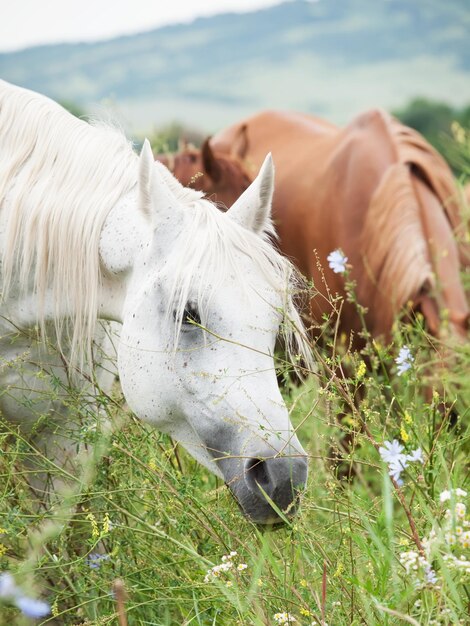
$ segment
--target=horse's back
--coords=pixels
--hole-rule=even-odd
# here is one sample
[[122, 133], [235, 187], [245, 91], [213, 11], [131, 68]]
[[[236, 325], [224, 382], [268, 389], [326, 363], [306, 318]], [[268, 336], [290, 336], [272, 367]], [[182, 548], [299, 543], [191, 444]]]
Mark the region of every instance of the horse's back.
[[[317, 260], [324, 261], [331, 250], [339, 247], [349, 256], [353, 274], [363, 294], [363, 304], [369, 308], [370, 328], [387, 332], [380, 320], [386, 320], [387, 328], [405, 297], [398, 294], [393, 302], [390, 294], [379, 299], [381, 278], [400, 282], [404, 278], [394, 275], [390, 265], [391, 275], [370, 276], [370, 267], [387, 262], [365, 257], [376, 254], [384, 234], [380, 232], [380, 223], [394, 229], [403, 218], [404, 198], [407, 197], [407, 218], [413, 222], [411, 229], [420, 242], [407, 242], [421, 250], [422, 261], [420, 269], [409, 284], [409, 297], [413, 298], [427, 279], [431, 257], [426, 250], [425, 231], [420, 223], [420, 203], [429, 202], [428, 212], [440, 212], [443, 219], [438, 220], [447, 242], [458, 219], [453, 211], [444, 208], [455, 186], [448, 166], [420, 135], [380, 109], [372, 109], [357, 116], [343, 129], [310, 115], [287, 112], [265, 111], [246, 119], [214, 136], [211, 144], [214, 150], [232, 154], [239, 150], [246, 166], [256, 172], [265, 153], [272, 151], [276, 167], [276, 191], [273, 208], [282, 251], [295, 261], [301, 271], [314, 280], [317, 288], [326, 295], [323, 272], [330, 291], [343, 292], [343, 279], [325, 267], [320, 271]], [[316, 298], [312, 304], [314, 316], [322, 315], [328, 307], [326, 299]], [[429, 191], [429, 195], [418, 194], [413, 184], [417, 175], [424, 180]], [[347, 326], [353, 324], [354, 312], [342, 317]], [[397, 242], [390, 241], [390, 254], [398, 253]], [[458, 282], [458, 268], [452, 267], [453, 280]], [[393, 192], [397, 197], [396, 203], [388, 196]], [[458, 317], [465, 308], [460, 301]]]

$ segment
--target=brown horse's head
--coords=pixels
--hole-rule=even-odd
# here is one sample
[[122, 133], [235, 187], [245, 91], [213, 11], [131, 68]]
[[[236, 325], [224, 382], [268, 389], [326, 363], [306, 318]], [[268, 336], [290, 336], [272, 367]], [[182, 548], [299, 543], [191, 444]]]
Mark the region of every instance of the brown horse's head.
[[203, 192], [214, 202], [230, 207], [247, 188], [252, 181], [252, 177], [247, 173], [242, 161], [242, 154], [227, 154], [213, 150], [210, 144], [210, 136], [204, 142], [200, 150], [189, 146], [185, 147], [179, 152], [168, 157], [158, 155], [157, 159], [166, 165], [183, 185]]

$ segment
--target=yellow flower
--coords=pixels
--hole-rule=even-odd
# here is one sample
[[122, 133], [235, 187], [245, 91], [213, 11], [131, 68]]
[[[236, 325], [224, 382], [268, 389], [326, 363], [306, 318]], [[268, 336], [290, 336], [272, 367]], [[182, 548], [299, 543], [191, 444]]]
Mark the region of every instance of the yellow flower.
[[300, 608], [299, 610], [300, 614], [306, 617], [309, 617], [314, 615], [309, 611], [310, 610], [304, 608]]
[[406, 443], [409, 439], [409, 435], [406, 431], [404, 427], [402, 426], [400, 430], [400, 436], [403, 442]]
[[53, 617], [55, 617], [59, 615], [58, 603], [58, 599], [56, 598], [51, 607], [51, 613]]
[[408, 411], [405, 411], [403, 419], [406, 424], [410, 425], [413, 423], [413, 419], [409, 413]]
[[366, 365], [364, 361], [361, 361], [357, 369], [356, 375], [356, 379], [359, 380], [361, 380], [366, 372]]
[[338, 577], [343, 573], [344, 569], [344, 567], [343, 563], [339, 562], [335, 572], [334, 575], [334, 577]]
[[100, 534], [98, 524], [94, 515], [91, 512], [87, 514], [86, 519], [87, 519], [91, 522], [92, 530], [92, 538], [96, 538], [100, 536]]
[[5, 545], [1, 543], [0, 544], [0, 557], [4, 555], [7, 551], [7, 549]]
[[157, 466], [154, 460], [150, 460], [148, 463], [148, 467], [153, 471], [156, 471], [157, 467]]
[[107, 533], [110, 531], [111, 527], [109, 516], [107, 512], [106, 511], [104, 518], [102, 526], [103, 533]]
[[301, 587], [306, 588], [308, 583], [307, 582], [305, 579], [301, 579], [299, 584], [300, 584]]

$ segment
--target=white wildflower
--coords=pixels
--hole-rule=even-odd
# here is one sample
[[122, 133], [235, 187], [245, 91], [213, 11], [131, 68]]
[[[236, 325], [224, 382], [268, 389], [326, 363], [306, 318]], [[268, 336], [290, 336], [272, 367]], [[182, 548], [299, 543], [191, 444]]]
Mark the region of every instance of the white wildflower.
[[385, 440], [384, 445], [379, 448], [379, 452], [382, 459], [385, 463], [394, 464], [400, 461], [404, 457], [403, 452], [404, 448], [396, 439], [391, 442]]
[[18, 590], [16, 584], [12, 575], [9, 572], [5, 572], [0, 575], [0, 599], [8, 600], [14, 597]]
[[338, 249], [333, 251], [328, 255], [327, 260], [331, 269], [332, 269], [334, 273], [344, 273], [346, 270], [346, 265], [348, 258]]
[[407, 460], [410, 462], [418, 462], [423, 463], [423, 455], [422, 450], [421, 448], [417, 448], [409, 454], [407, 456]]
[[447, 490], [445, 490], [440, 494], [439, 498], [441, 503], [450, 500], [451, 496], [451, 491]]
[[456, 488], [456, 489], [445, 490], [440, 494], [439, 498], [441, 503], [445, 502], [449, 500], [454, 496], [455, 497], [466, 497], [468, 493], [464, 490], [460, 488]]
[[291, 613], [285, 612], [281, 612], [283, 613], [278, 613], [274, 614], [273, 619], [280, 625], [286, 625], [291, 624], [297, 622], [297, 620]]
[[423, 463], [422, 448], [417, 448], [409, 454], [404, 453], [404, 448], [396, 439], [391, 442], [385, 441], [383, 446], [379, 447], [379, 453], [383, 461], [388, 464], [389, 475], [401, 486], [403, 483], [401, 476], [402, 471], [407, 467], [409, 462], [419, 462]]
[[396, 364], [398, 365], [397, 372], [399, 376], [410, 369], [414, 360], [414, 358], [409, 347], [405, 345], [400, 349], [398, 357], [395, 360]]

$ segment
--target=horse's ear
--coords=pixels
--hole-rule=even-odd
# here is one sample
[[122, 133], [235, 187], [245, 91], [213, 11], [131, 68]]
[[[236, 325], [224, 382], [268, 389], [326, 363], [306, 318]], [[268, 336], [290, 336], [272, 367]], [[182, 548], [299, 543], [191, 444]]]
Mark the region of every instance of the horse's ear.
[[243, 226], [259, 234], [266, 232], [273, 235], [273, 227], [271, 219], [271, 208], [274, 189], [274, 167], [271, 154], [270, 152], [265, 159], [256, 178], [232, 206], [227, 213], [229, 217]]
[[246, 156], [248, 149], [249, 145], [248, 132], [247, 124], [243, 124], [239, 129], [232, 145], [231, 150], [231, 156], [240, 160], [244, 160]]
[[210, 145], [210, 141], [211, 137], [207, 137], [203, 143], [201, 150], [202, 161], [204, 170], [207, 173], [214, 183], [218, 183], [220, 180], [222, 172], [219, 164], [214, 154]]
[[165, 168], [161, 163], [155, 163], [152, 151], [148, 139], [145, 139], [140, 155], [139, 168], [139, 205], [141, 210], [151, 221], [155, 221], [156, 211], [162, 206], [166, 207], [172, 205], [172, 193], [167, 183], [160, 172], [160, 168]]

